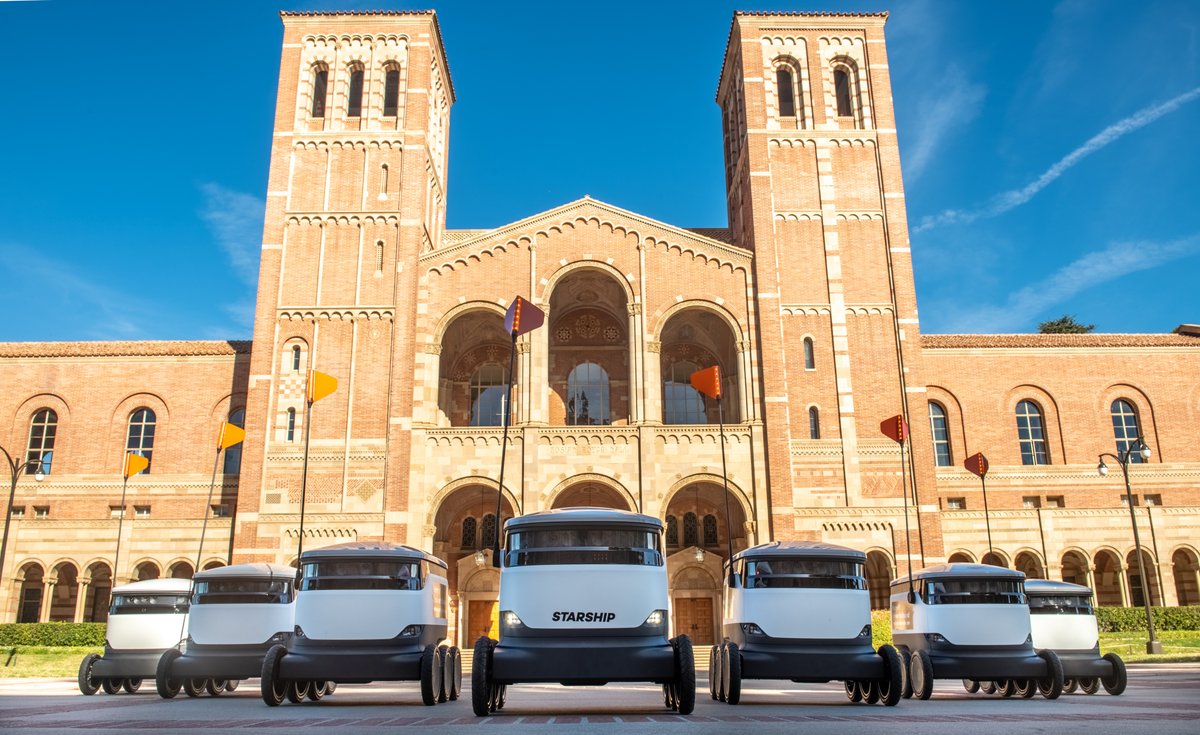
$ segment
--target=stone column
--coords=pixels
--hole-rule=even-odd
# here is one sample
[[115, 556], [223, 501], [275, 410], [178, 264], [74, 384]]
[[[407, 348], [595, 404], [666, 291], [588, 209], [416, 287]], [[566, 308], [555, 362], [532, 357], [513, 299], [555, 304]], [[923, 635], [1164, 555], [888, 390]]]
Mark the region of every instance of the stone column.
[[73, 620], [75, 623], [83, 622], [84, 613], [86, 606], [87, 595], [90, 584], [90, 578], [85, 578], [81, 576], [76, 587], [77, 597]]
[[646, 400], [644, 410], [644, 420], [649, 423], [659, 424], [663, 422], [661, 359], [661, 345], [659, 341], [647, 338], [644, 342], [643, 353], [645, 379]]
[[1159, 563], [1158, 566], [1161, 583], [1161, 600], [1160, 604], [1164, 606], [1179, 606], [1173, 567], [1171, 563]]
[[1132, 597], [1129, 581], [1128, 567], [1124, 566], [1118, 565], [1116, 575], [1121, 593], [1122, 607], [1131, 607]]
[[644, 336], [641, 326], [641, 318], [642, 304], [630, 302], [627, 306], [627, 344], [629, 355], [629, 421], [633, 426], [645, 421], [645, 410], [644, 399], [649, 387], [645, 379], [645, 352], [642, 346]]
[[549, 413], [548, 409], [550, 389], [549, 382], [549, 343], [552, 326], [549, 304], [537, 304], [545, 313], [545, 321], [543, 327], [528, 334], [524, 339], [529, 341], [518, 343], [518, 355], [521, 371], [521, 392], [528, 394], [529, 400], [523, 404], [528, 406], [528, 414], [522, 418], [522, 423], [544, 426], [548, 425]]
[[53, 593], [58, 583], [58, 576], [50, 577], [43, 577], [43, 587], [41, 599], [41, 604], [38, 617], [38, 622], [47, 622], [49, 621], [53, 598]]

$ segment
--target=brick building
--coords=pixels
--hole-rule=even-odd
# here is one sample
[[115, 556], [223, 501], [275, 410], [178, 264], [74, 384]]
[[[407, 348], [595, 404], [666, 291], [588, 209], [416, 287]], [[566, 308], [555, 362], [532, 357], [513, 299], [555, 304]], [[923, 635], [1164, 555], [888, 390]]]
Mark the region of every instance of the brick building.
[[[19, 476], [0, 588], [0, 619], [102, 619], [119, 525], [123, 536], [117, 580], [190, 574], [195, 567], [249, 560], [292, 562], [298, 545], [303, 437], [311, 431], [304, 547], [380, 537], [431, 550], [449, 561], [458, 641], [473, 641], [494, 616], [499, 576], [479, 554], [495, 536], [502, 411], [511, 410], [503, 513], [588, 504], [637, 510], [665, 520], [675, 628], [704, 645], [713, 639], [728, 527], [735, 549], [773, 539], [820, 539], [868, 550], [873, 603], [883, 605], [887, 581], [908, 563], [985, 559], [1002, 565], [1094, 585], [1102, 605], [1141, 600], [1121, 472], [1100, 477], [1096, 459], [1142, 434], [1154, 453], [1130, 468], [1154, 601], [1196, 604], [1200, 458], [1194, 426], [1200, 415], [1200, 329], [1160, 335], [920, 335], [884, 35], [885, 14], [735, 14], [718, 83], [726, 166], [728, 229], [696, 229], [661, 222], [586, 197], [492, 230], [445, 230], [449, 113], [456, 97], [433, 13], [283, 13], [284, 36], [253, 342], [0, 344], [0, 413], [10, 425], [0, 440], [21, 462], [53, 452], [48, 474]], [[518, 293], [547, 311], [546, 326], [518, 339], [514, 389], [503, 388], [511, 346], [503, 327], [504, 307]], [[729, 523], [716, 414], [686, 383], [690, 372], [716, 364], [724, 375]], [[899, 412], [910, 417], [909, 486], [917, 501], [905, 519], [899, 446], [880, 434], [880, 421]], [[316, 404], [307, 427], [303, 385], [309, 368], [338, 377], [338, 392]], [[122, 521], [120, 459], [127, 448], [153, 452], [150, 472], [131, 478]], [[212, 453], [218, 425], [229, 417], [247, 427], [246, 444], [229, 457]], [[978, 480], [961, 463], [977, 450], [991, 458], [986, 518]], [[196, 554], [206, 507], [212, 511], [203, 552]]]

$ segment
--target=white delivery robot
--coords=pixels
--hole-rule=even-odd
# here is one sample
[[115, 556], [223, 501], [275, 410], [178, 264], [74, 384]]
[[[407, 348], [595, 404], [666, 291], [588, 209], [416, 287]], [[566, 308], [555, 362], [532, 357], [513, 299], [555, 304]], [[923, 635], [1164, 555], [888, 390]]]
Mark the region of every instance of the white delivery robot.
[[903, 692], [904, 676], [903, 660], [895, 647], [886, 644], [877, 651], [872, 646], [870, 598], [864, 575], [865, 553], [836, 545], [810, 541], [775, 542], [744, 549], [732, 557], [732, 573], [725, 576], [722, 643], [712, 649], [709, 678], [711, 698], [735, 705], [741, 700], [743, 679], [773, 679], [800, 682], [844, 681], [847, 695], [852, 702], [898, 704]]
[[891, 619], [893, 640], [909, 663], [911, 694], [925, 700], [931, 696], [934, 679], [958, 679], [993, 682], [1007, 696], [1016, 695], [1027, 698], [1038, 692], [1048, 699], [1058, 699], [1063, 689], [1063, 666], [1052, 650], [1035, 651], [1032, 642], [1029, 609], [1027, 605], [1022, 572], [989, 565], [956, 563], [931, 566], [891, 583]]
[[1087, 694], [1093, 694], [1102, 686], [1111, 695], [1121, 695], [1127, 687], [1127, 675], [1124, 663], [1116, 653], [1108, 653], [1103, 656], [1099, 654], [1098, 627], [1092, 604], [1092, 590], [1088, 587], [1060, 581], [1038, 580], [1027, 580], [1025, 585], [1031, 616], [1033, 644], [1036, 650], [1053, 650], [1061, 660], [1065, 676], [1064, 691], [1071, 694], [1078, 689]]
[[666, 706], [689, 715], [695, 706], [695, 673], [692, 646], [687, 635], [669, 638], [668, 582], [661, 545], [662, 523], [653, 517], [625, 511], [582, 507], [533, 513], [507, 521], [499, 597], [499, 642], [483, 636], [475, 644], [472, 677], [472, 707], [480, 717], [503, 709], [507, 684], [555, 682], [570, 686], [603, 685], [612, 682], [651, 682], [662, 685]]
[[121, 689], [128, 693], [136, 693], [144, 679], [153, 679], [160, 658], [165, 650], [179, 647], [188, 615], [191, 580], [169, 578], [137, 582], [114, 588], [107, 623], [104, 655], [89, 654], [82, 660], [78, 675], [79, 690], [86, 695], [95, 694], [101, 687], [107, 694], [117, 694]]
[[461, 665], [458, 649], [440, 645], [447, 633], [447, 566], [443, 560], [411, 547], [384, 542], [352, 542], [306, 551], [302, 554], [300, 589], [296, 603], [294, 634], [287, 644], [276, 644], [268, 650], [261, 666], [261, 695], [266, 704], [277, 707], [285, 698], [293, 703], [319, 698], [330, 691], [331, 684], [389, 681], [419, 681], [423, 704], [429, 705], [457, 698], [461, 683]]
[[[169, 648], [159, 659], [156, 676], [156, 688], [162, 698], [174, 698], [182, 688], [190, 698], [207, 691], [213, 696], [236, 689], [241, 680], [260, 675], [264, 656], [273, 645], [287, 642], [291, 637], [295, 622], [296, 568], [277, 564], [254, 563], [229, 566], [198, 572], [193, 579], [193, 591], [184, 648]], [[310, 689], [309, 696], [322, 696], [323, 689]]]

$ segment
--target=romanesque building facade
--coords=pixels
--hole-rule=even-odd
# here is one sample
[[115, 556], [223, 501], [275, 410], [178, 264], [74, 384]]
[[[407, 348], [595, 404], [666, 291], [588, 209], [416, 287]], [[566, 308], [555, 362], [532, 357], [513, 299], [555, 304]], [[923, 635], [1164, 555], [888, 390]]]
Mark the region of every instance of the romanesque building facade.
[[[492, 230], [445, 229], [450, 111], [456, 96], [433, 13], [286, 13], [253, 340], [248, 342], [0, 344], [2, 443], [18, 462], [50, 457], [39, 481], [33, 467], [18, 476], [0, 585], [0, 620], [101, 620], [111, 584], [240, 561], [294, 562], [299, 541], [303, 451], [308, 436], [304, 547], [381, 538], [430, 550], [450, 563], [455, 638], [463, 645], [490, 628], [499, 586], [487, 552], [505, 516], [577, 504], [632, 509], [664, 520], [674, 628], [707, 645], [717, 631], [720, 570], [728, 551], [775, 539], [818, 539], [866, 550], [873, 603], [883, 606], [888, 582], [911, 561], [982, 560], [1095, 586], [1101, 605], [1139, 602], [1142, 596], [1121, 469], [1101, 478], [1096, 459], [1143, 436], [1153, 453], [1130, 470], [1152, 599], [1167, 604], [1196, 604], [1200, 497], [1200, 334], [1188, 327], [1163, 335], [921, 335], [884, 36], [885, 14], [734, 14], [716, 94], [722, 117], [729, 228], [699, 229], [659, 221], [585, 197]], [[546, 311], [546, 324], [516, 341], [514, 385], [506, 387], [511, 343], [502, 323], [506, 305], [518, 294]], [[687, 382], [692, 371], [719, 365], [725, 398], [705, 403]], [[310, 368], [335, 376], [339, 389], [306, 412], [305, 379]], [[224, 419], [245, 424], [247, 440], [229, 456], [214, 454], [216, 432]], [[130, 478], [122, 511], [121, 457], [129, 449], [152, 453], [150, 472]], [[902, 476], [901, 447], [881, 434], [881, 420], [905, 414], [912, 430]], [[991, 460], [985, 517], [980, 482], [961, 463], [980, 450]], [[513, 425], [502, 448], [500, 422], [506, 411]], [[123, 552], [113, 572], [119, 525]]]

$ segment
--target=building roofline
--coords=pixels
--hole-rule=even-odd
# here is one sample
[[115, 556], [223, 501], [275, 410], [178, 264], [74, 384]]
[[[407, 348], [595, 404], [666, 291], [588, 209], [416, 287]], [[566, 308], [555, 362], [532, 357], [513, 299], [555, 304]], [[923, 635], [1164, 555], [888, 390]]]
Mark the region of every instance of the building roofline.
[[1168, 347], [1200, 347], [1200, 335], [1190, 336], [1184, 333], [1113, 333], [1091, 334], [924, 334], [920, 336], [922, 349], [1000, 349], [1023, 348], [1115, 348], [1122, 347], [1145, 348]]
[[251, 340], [195, 341], [106, 341], [84, 342], [20, 342], [0, 343], [0, 358], [121, 357], [181, 357], [250, 355], [252, 344]]

